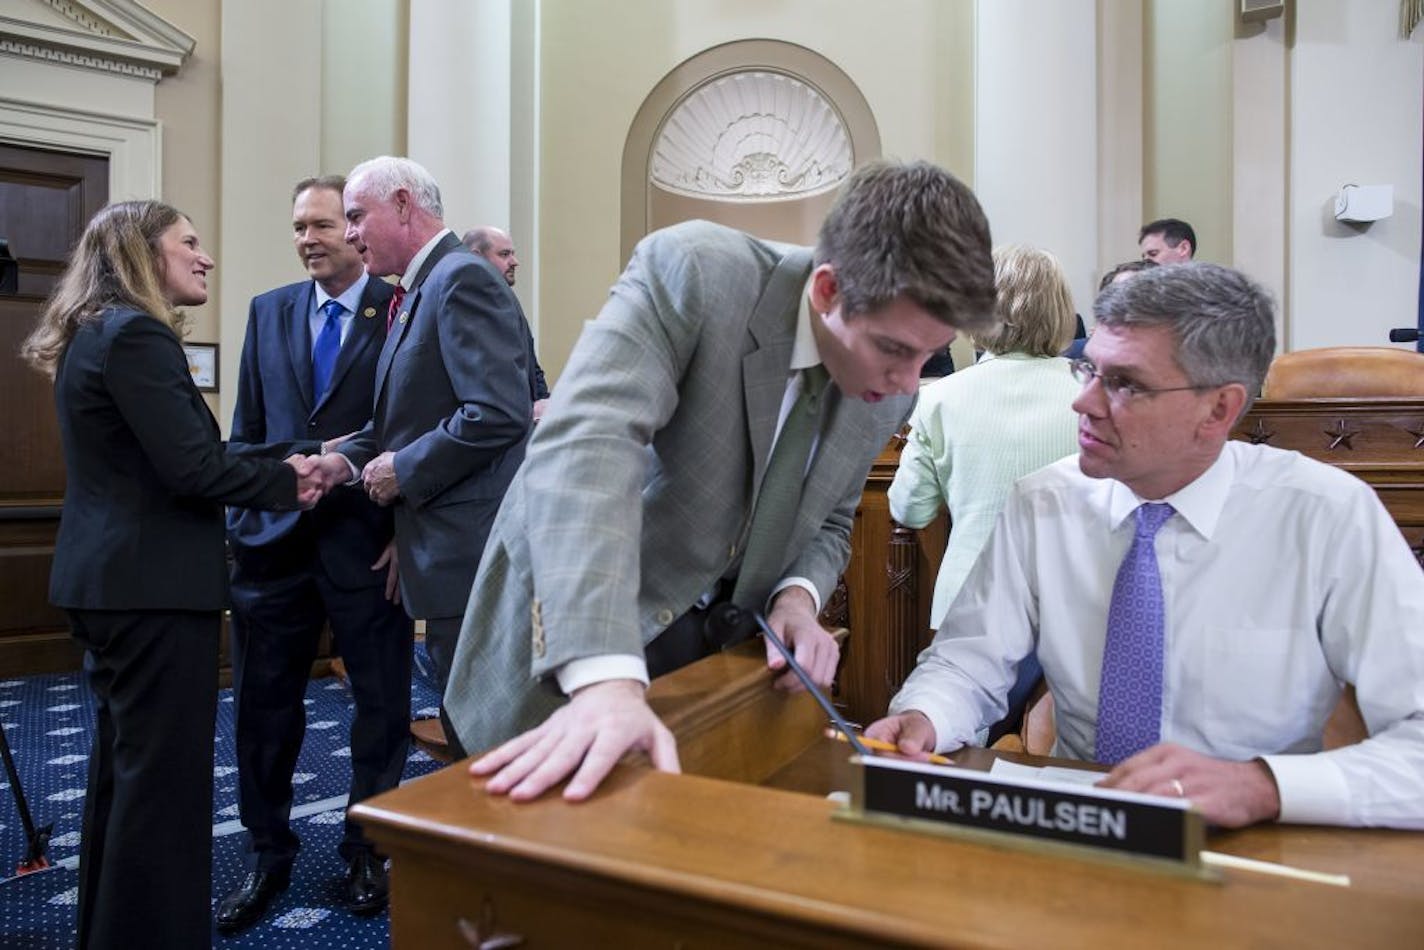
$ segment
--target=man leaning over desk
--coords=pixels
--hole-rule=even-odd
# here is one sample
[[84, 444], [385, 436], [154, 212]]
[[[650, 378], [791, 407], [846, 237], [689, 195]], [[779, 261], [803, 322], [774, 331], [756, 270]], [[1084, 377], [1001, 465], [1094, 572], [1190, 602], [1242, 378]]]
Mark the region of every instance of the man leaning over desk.
[[[882, 719], [866, 732], [911, 754], [954, 750], [1000, 716], [1020, 659], [1035, 651], [1056, 704], [1057, 754], [1113, 766], [1103, 786], [1188, 798], [1214, 824], [1235, 828], [1263, 820], [1424, 828], [1424, 578], [1401, 534], [1370, 487], [1350, 474], [1292, 452], [1227, 439], [1258, 390], [1274, 351], [1273, 307], [1265, 291], [1238, 272], [1203, 263], [1149, 271], [1105, 291], [1094, 304], [1097, 328], [1074, 371], [1085, 384], [1077, 400], [1080, 452], [1021, 480], [934, 641]], [[1321, 752], [1322, 729], [1345, 684], [1353, 684], [1369, 737], [1356, 745]]]
[[[585, 798], [629, 748], [644, 749], [661, 769], [678, 767], [673, 738], [643, 699], [648, 678], [706, 655], [732, 638], [709, 619], [727, 603], [762, 610], [818, 683], [831, 682], [839, 649], [815, 618], [848, 558], [850, 526], [872, 460], [902, 423], [912, 404], [922, 364], [956, 335], [991, 323], [994, 294], [988, 225], [971, 191], [943, 170], [926, 163], [880, 164], [855, 172], [824, 223], [816, 250], [775, 244], [707, 222], [692, 222], [657, 232], [641, 242], [598, 317], [585, 327], [498, 515], [475, 581], [444, 702], [453, 730], [471, 753], [506, 744], [474, 765], [490, 791], [530, 799], [574, 772], [565, 797]], [[769, 665], [792, 689], [792, 676], [768, 644]]]

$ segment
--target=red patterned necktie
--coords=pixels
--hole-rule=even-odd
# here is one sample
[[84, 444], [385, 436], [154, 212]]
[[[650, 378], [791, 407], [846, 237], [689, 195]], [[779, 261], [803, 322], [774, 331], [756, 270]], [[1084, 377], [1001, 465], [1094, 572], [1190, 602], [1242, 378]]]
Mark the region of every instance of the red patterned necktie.
[[387, 332], [389, 332], [399, 311], [407, 291], [402, 285], [398, 284], [394, 288], [394, 292], [389, 305], [387, 319]]

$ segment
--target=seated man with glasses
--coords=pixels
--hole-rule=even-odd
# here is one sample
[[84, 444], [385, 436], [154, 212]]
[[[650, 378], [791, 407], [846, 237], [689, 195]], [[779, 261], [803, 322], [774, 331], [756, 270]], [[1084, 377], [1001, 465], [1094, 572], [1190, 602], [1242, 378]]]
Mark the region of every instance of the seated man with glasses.
[[[1098, 328], [1073, 370], [1084, 385], [1077, 401], [1080, 452], [1018, 481], [986, 548], [911, 677], [868, 735], [895, 743], [907, 754], [954, 750], [1000, 716], [1020, 659], [1036, 652], [1056, 704], [1057, 754], [1114, 765], [1103, 786], [1189, 798], [1214, 824], [1235, 827], [1265, 820], [1422, 828], [1424, 815], [1424, 577], [1400, 532], [1370, 488], [1352, 475], [1299, 454], [1227, 439], [1261, 383], [1274, 351], [1273, 307], [1265, 291], [1241, 274], [1212, 264], [1188, 264], [1145, 273], [1100, 295], [1094, 307]], [[1321, 752], [1323, 726], [1346, 684], [1353, 684], [1369, 736], [1359, 744]]]

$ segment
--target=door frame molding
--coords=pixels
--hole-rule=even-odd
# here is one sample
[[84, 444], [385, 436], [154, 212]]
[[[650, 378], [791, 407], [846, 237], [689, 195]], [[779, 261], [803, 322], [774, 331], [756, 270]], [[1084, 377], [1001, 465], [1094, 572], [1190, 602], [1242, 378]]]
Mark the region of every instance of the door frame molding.
[[0, 142], [18, 146], [102, 155], [109, 159], [109, 201], [160, 198], [162, 129], [157, 120], [128, 117], [38, 103], [0, 96]]

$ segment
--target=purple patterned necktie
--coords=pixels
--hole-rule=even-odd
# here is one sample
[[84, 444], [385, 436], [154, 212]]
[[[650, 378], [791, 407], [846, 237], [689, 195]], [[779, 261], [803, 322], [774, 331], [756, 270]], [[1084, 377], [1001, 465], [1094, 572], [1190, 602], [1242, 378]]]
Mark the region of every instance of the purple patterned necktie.
[[1095, 759], [1102, 764], [1115, 764], [1159, 742], [1164, 658], [1164, 613], [1161, 580], [1154, 544], [1155, 535], [1175, 511], [1167, 503], [1147, 503], [1137, 508], [1135, 537], [1117, 573], [1109, 608], [1101, 674], [1095, 749]]

